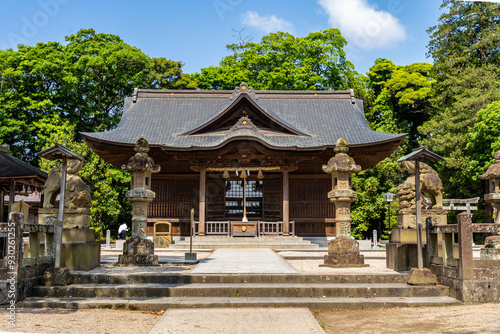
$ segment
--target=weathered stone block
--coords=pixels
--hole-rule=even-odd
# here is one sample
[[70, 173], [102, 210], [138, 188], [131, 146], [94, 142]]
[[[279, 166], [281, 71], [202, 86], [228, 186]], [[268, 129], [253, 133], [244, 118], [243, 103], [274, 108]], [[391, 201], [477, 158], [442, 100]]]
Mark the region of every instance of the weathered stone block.
[[149, 255], [145, 255], [131, 254], [127, 255], [123, 254], [119, 256], [119, 257], [117, 265], [120, 266], [153, 266], [158, 265], [158, 255], [151, 254]]
[[[75, 208], [73, 209], [65, 208], [64, 213], [63, 229], [71, 229], [75, 228], [82, 229], [88, 229], [90, 226], [90, 209], [86, 208]], [[57, 217], [59, 209], [57, 208], [39, 208], [38, 211], [38, 224], [45, 224], [47, 217], [53, 216]]]
[[73, 278], [68, 268], [48, 268], [45, 272], [43, 278], [43, 284], [46, 286], [62, 286], [72, 284]]
[[[406, 228], [415, 229], [416, 227], [416, 210], [408, 209], [398, 211], [397, 221], [398, 223], [397, 227], [401, 229], [408, 229]], [[421, 222], [425, 222], [427, 217], [433, 217], [433, 225], [442, 225], [447, 224], [447, 215], [448, 211], [443, 209], [435, 208], [437, 209], [432, 208], [430, 209], [423, 209], [421, 212]]]
[[61, 250], [61, 266], [67, 267], [71, 270], [81, 270], [88, 271], [100, 266], [100, 257], [101, 245], [98, 243], [70, 242], [72, 243], [63, 243]]
[[480, 249], [480, 259], [483, 260], [500, 260], [500, 248], [484, 248]]
[[346, 237], [342, 237], [331, 240], [328, 246], [328, 255], [325, 255], [324, 260], [324, 265], [320, 266], [336, 267], [340, 268], [353, 267], [360, 267], [369, 266], [366, 264], [364, 264], [364, 256], [359, 254], [359, 245], [357, 241], [353, 239]]
[[149, 255], [154, 253], [154, 243], [150, 240], [146, 239], [132, 238], [126, 241], [125, 240], [123, 252], [124, 250], [124, 255]]
[[126, 265], [145, 266], [149, 266], [158, 265], [158, 256], [154, 254], [154, 244], [151, 240], [138, 238], [132, 238], [125, 241], [123, 249], [123, 254], [119, 256], [117, 265]]
[[420, 269], [416, 268], [412, 268], [409, 273], [408, 276], [407, 284], [414, 285], [435, 285], [437, 282], [437, 278], [435, 274], [433, 274], [431, 270], [427, 268]]

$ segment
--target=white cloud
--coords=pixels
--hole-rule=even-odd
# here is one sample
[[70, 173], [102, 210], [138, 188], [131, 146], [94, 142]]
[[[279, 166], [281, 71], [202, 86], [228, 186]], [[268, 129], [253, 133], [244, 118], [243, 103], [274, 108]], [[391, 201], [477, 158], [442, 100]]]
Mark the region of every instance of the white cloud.
[[407, 36], [405, 28], [399, 21], [399, 20], [388, 12], [380, 10], [369, 4], [367, 0], [318, 0], [318, 4], [322, 6], [328, 16], [328, 21], [332, 27], [339, 28], [342, 34], [347, 40], [349, 44], [365, 51], [375, 49], [383, 48], [405, 40]]
[[242, 15], [242, 23], [250, 27], [255, 28], [262, 31], [267, 34], [273, 32], [280, 31], [289, 32], [293, 32], [293, 25], [288, 21], [284, 19], [276, 17], [276, 15], [261, 16], [255, 11], [248, 11]]

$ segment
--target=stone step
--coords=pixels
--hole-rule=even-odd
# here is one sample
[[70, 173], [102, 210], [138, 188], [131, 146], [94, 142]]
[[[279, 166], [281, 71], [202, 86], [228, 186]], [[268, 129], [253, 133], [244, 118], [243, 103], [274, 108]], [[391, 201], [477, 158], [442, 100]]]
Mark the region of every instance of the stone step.
[[85, 298], [119, 298], [186, 297], [245, 297], [254, 298], [271, 297], [288, 298], [292, 297], [309, 298], [363, 298], [386, 297], [445, 297], [449, 295], [449, 287], [441, 286], [412, 286], [404, 284], [300, 284], [247, 284], [101, 284], [97, 285], [91, 284], [75, 284], [67, 286], [57, 286], [51, 287], [39, 286], [33, 287], [32, 295], [36, 297], [49, 297], [66, 298], [70, 297]]
[[92, 284], [96, 286], [100, 284], [321, 284], [325, 283], [330, 284], [405, 284], [407, 279], [407, 275], [398, 273], [376, 274], [191, 274], [187, 275], [183, 274], [174, 274], [170, 273], [166, 274], [159, 273], [145, 274], [107, 274], [79, 273], [73, 275], [74, 279], [74, 284]]
[[312, 298], [274, 298], [220, 297], [215, 298], [193, 297], [134, 298], [50, 298], [30, 297], [15, 305], [19, 307], [36, 308], [81, 309], [116, 309], [150, 311], [161, 311], [170, 308], [199, 308], [242, 307], [306, 307], [312, 309], [355, 309], [409, 307], [438, 306], [458, 305], [463, 303], [455, 299], [448, 297], [385, 297], [363, 298], [329, 298], [320, 296]]

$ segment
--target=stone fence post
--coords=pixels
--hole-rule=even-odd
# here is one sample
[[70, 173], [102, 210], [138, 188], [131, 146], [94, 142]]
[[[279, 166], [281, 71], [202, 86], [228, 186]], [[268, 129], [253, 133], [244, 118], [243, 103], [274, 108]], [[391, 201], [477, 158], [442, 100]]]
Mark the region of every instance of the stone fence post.
[[472, 226], [472, 215], [469, 213], [463, 212], [458, 215], [458, 231], [459, 253], [459, 278], [462, 280], [470, 280], [474, 279], [474, 269], [473, 254], [472, 243], [473, 239]]

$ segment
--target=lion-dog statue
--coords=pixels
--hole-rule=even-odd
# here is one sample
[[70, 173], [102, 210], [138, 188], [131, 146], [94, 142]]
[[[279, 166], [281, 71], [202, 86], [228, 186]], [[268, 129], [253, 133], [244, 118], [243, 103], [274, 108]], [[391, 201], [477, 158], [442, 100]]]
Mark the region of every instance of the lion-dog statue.
[[[436, 171], [427, 164], [420, 162], [420, 191], [430, 197], [432, 204], [432, 208], [443, 208], [443, 185]], [[412, 161], [405, 161], [404, 165], [407, 171], [412, 175], [405, 180], [405, 182], [397, 187], [397, 193], [399, 200], [400, 209], [416, 209], [415, 192], [415, 163]]]
[[[83, 161], [75, 159], [67, 159], [67, 166], [66, 190], [65, 199], [65, 208], [73, 209], [80, 208], [86, 208], [90, 207], [91, 200], [90, 191], [90, 186], [86, 185], [77, 174], [83, 166]], [[44, 186], [44, 195], [43, 208], [54, 208], [57, 195], [59, 194], [61, 189], [62, 169], [62, 163], [50, 171], [46, 182]]]

